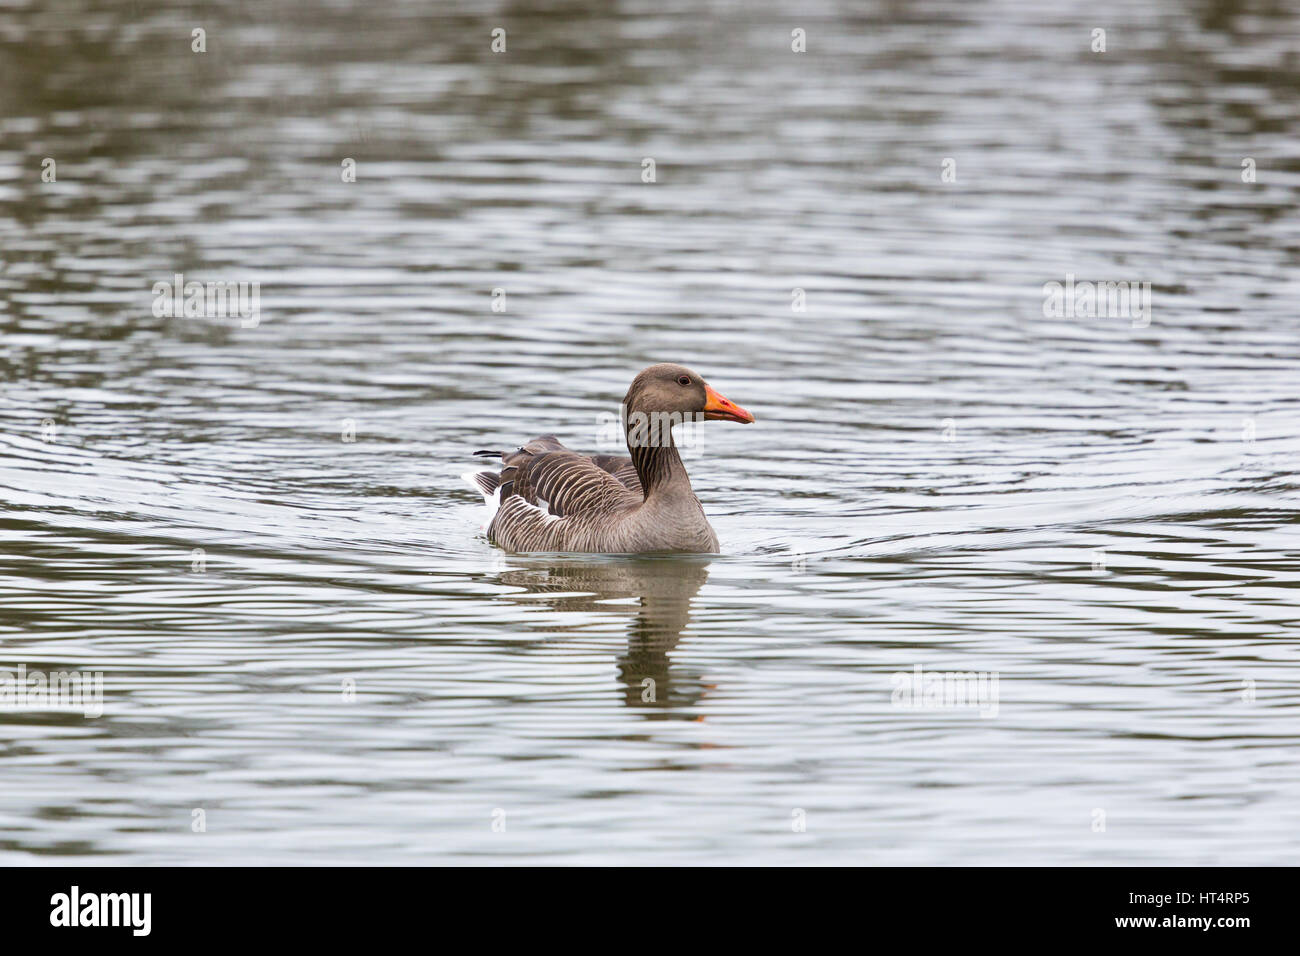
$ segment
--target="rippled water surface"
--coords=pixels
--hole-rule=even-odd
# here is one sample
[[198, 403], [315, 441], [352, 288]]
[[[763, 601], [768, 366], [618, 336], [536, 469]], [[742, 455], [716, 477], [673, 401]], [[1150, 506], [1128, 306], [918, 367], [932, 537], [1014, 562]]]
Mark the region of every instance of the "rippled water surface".
[[[1300, 282], [1300, 10], [1281, 2], [1151, 2], [685, 3], [182, 5], [20, 0], [0, 8], [0, 530], [0, 669], [103, 672], [104, 715], [0, 710], [0, 861], [8, 863], [1294, 863], [1300, 841], [1300, 661], [1295, 620], [1300, 571]], [[635, 371], [654, 361], [686, 362], [759, 418], [752, 427], [708, 423], [686, 460], [725, 552], [714, 559], [508, 556], [483, 540], [481, 499], [459, 480], [477, 448], [508, 447], [547, 431], [590, 451]], [[152, 286], [173, 277], [261, 283], [260, 321], [154, 316]], [[1149, 281], [1149, 316], [1044, 317], [1044, 282]], [[897, 674], [995, 673], [997, 710], [902, 707]]]

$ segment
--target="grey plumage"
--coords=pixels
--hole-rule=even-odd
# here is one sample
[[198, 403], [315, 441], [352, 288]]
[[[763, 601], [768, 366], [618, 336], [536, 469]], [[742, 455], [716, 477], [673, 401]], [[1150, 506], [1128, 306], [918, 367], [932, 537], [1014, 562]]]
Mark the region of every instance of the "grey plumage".
[[537, 437], [513, 452], [500, 453], [501, 472], [482, 471], [465, 476], [494, 510], [486, 529], [489, 538], [505, 549], [515, 552], [631, 553], [653, 551], [717, 552], [718, 541], [693, 491], [668, 427], [649, 445], [635, 439], [631, 421], [635, 412], [688, 413], [743, 422], [754, 420], [750, 414], [717, 394], [695, 373], [681, 366], [665, 364], [650, 367], [636, 377], [624, 400], [630, 456], [582, 455], [567, 448], [553, 435]]

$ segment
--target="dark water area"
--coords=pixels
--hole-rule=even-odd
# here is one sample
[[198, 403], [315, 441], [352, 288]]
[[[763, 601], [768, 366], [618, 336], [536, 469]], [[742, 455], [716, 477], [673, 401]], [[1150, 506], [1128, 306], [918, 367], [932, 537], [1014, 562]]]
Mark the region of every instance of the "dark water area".
[[[0, 9], [0, 669], [103, 673], [103, 715], [0, 707], [0, 863], [453, 863], [1288, 864], [1300, 845], [1300, 523], [1300, 214], [1300, 8], [1280, 2], [605, 3], [15, 3]], [[592, 452], [635, 371], [657, 360], [686, 363], [759, 418], [751, 427], [708, 422], [684, 457], [723, 550], [713, 559], [507, 555], [482, 538], [483, 501], [460, 480], [474, 453], [548, 433]], [[258, 319], [156, 314], [154, 284], [185, 281], [259, 283]], [[996, 674], [996, 708], [906, 706], [896, 691], [916, 672]], [[1049, 309], [1050, 282], [1132, 282], [1149, 290], [1146, 309]]]

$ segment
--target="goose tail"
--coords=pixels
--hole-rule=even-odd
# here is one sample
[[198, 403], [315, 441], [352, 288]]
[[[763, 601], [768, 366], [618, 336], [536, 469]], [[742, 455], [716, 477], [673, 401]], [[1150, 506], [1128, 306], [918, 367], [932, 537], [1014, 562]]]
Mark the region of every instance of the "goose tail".
[[470, 472], [462, 473], [461, 478], [471, 487], [483, 495], [485, 502], [491, 502], [501, 482], [499, 473], [490, 471]]
[[461, 475], [462, 479], [468, 484], [483, 495], [486, 514], [482, 526], [483, 531], [487, 530], [495, 517], [500, 506], [502, 491], [501, 477], [497, 472], [485, 471], [475, 472], [471, 471]]

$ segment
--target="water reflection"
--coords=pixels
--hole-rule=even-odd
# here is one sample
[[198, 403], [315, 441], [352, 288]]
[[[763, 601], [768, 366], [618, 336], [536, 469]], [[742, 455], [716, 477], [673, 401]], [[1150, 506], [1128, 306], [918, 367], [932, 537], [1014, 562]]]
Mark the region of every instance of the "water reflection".
[[[658, 716], [689, 716], [690, 706], [701, 699], [709, 688], [698, 678], [671, 666], [670, 656], [690, 622], [692, 602], [708, 577], [709, 557], [683, 556], [661, 557], [645, 556], [594, 561], [564, 560], [507, 570], [496, 579], [502, 585], [526, 588], [527, 596], [505, 594], [504, 599], [569, 612], [627, 615], [627, 647], [616, 663], [624, 703]], [[543, 625], [541, 630], [564, 630]]]

